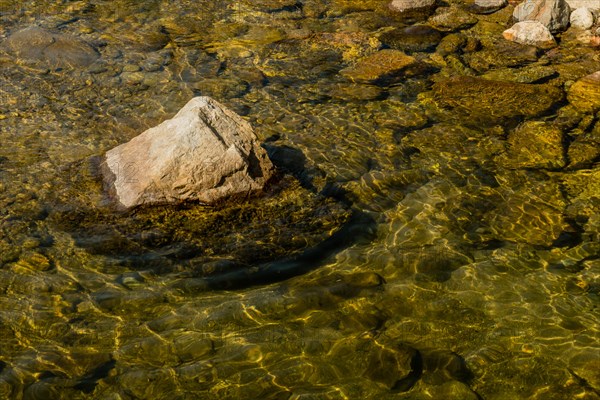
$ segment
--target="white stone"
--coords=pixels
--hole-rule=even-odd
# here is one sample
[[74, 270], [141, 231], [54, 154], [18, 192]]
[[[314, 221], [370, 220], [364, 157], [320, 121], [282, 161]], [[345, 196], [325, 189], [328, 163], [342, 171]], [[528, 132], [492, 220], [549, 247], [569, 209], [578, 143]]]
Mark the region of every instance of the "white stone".
[[496, 11], [508, 5], [508, 1], [506, 0], [475, 0], [474, 5], [482, 9], [483, 10]]
[[389, 5], [389, 7], [392, 11], [403, 12], [415, 10], [426, 9], [432, 8], [436, 5], [436, 0], [393, 0]]
[[503, 31], [503, 37], [508, 40], [522, 44], [535, 46], [544, 49], [556, 46], [556, 43], [554, 38], [548, 29], [541, 23], [537, 21], [525, 21], [517, 23], [507, 30]]
[[274, 169], [265, 151], [259, 144], [250, 124], [233, 112], [209, 97], [196, 97], [191, 100], [171, 119], [165, 121], [107, 152], [101, 168], [108, 191], [120, 208], [129, 208], [144, 204], [158, 204], [193, 201], [211, 204], [232, 196], [244, 197], [261, 190], [274, 173]]
[[570, 22], [571, 26], [577, 28], [586, 30], [592, 27], [594, 23], [594, 17], [590, 10], [586, 8], [579, 8], [572, 12], [570, 18]]
[[528, 21], [538, 21], [548, 28], [552, 32], [559, 32], [565, 30], [568, 26], [571, 9], [566, 0], [526, 0], [516, 6], [513, 12], [514, 19], [519, 22]]

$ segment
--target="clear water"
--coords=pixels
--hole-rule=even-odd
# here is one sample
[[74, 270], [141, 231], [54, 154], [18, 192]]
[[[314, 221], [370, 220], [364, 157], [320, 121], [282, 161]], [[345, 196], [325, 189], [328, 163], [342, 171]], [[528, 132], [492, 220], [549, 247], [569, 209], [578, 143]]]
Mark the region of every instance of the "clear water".
[[[228, 2], [148, 0], [14, 1], [0, 1], [0, 39], [32, 24], [84, 40], [96, 48], [100, 57], [88, 66], [57, 68], [0, 51], [0, 397], [10, 399], [96, 398], [101, 399], [357, 399], [361, 398], [412, 399], [600, 399], [599, 257], [600, 171], [597, 163], [576, 169], [515, 168], [502, 160], [514, 119], [491, 120], [436, 106], [430, 96], [432, 84], [466, 72], [480, 76], [485, 72], [458, 68], [449, 61], [478, 57], [486, 51], [446, 56], [446, 68], [436, 64], [435, 53], [414, 53], [413, 57], [436, 66], [399, 81], [374, 84], [353, 83], [338, 73], [361, 57], [377, 51], [376, 34], [400, 23], [390, 17], [384, 1], [250, 1]], [[172, 115], [194, 95], [210, 95], [246, 117], [270, 148], [291, 148], [305, 158], [299, 176], [314, 191], [343, 192], [354, 210], [368, 216], [374, 223], [357, 228], [371, 232], [305, 266], [305, 273], [274, 283], [253, 285], [251, 273], [245, 288], [216, 291], [186, 272], [187, 263], [170, 260], [170, 269], [159, 274], [150, 267], [159, 257], [128, 265], [128, 250], [91, 251], [61, 219], [85, 212], [86, 232], [92, 239], [107, 229], [106, 219], [94, 205], [101, 194], [86, 162]], [[559, 70], [556, 86], [565, 87], [581, 76], [600, 69], [600, 60], [591, 48], [582, 46], [541, 57], [535, 64]], [[506, 10], [481, 19], [468, 35], [479, 35], [484, 48], [511, 14]], [[594, 132], [599, 122], [591, 115], [581, 115], [564, 130]], [[534, 120], [569, 120], [565, 101]], [[397, 367], [391, 354], [417, 354], [422, 361]], [[399, 384], [381, 377], [398, 369]], [[498, 58], [488, 70], [506, 72]], [[187, 225], [185, 233], [192, 242], [195, 232]], [[224, 234], [228, 247], [236, 235]]]

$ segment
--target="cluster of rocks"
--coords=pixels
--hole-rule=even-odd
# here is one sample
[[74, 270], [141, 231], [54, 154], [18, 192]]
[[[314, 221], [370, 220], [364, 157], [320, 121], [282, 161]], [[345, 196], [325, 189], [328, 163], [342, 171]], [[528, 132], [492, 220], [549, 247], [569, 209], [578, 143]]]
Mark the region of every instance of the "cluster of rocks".
[[[517, 22], [503, 33], [505, 39], [526, 45], [531, 45], [544, 49], [553, 47], [557, 44], [554, 35], [565, 30], [570, 26], [582, 30], [590, 30], [599, 19], [600, 11], [600, 3], [596, 0], [524, 0], [514, 8], [513, 19]], [[454, 31], [474, 24], [478, 21], [460, 8], [436, 7], [440, 4], [435, 0], [393, 0], [389, 5], [389, 9], [397, 16], [409, 21], [423, 19], [435, 13], [428, 21], [442, 31]], [[508, 0], [476, 0], [464, 8], [472, 14], [492, 14], [508, 5]], [[452, 24], [448, 25], [451, 20]]]
[[553, 35], [568, 29], [569, 25], [577, 29], [588, 30], [594, 25], [595, 19], [600, 11], [600, 2], [593, 0], [526, 0], [515, 7], [512, 17], [518, 22], [502, 34], [508, 40], [527, 45], [533, 45], [540, 48], [550, 48], [556, 46], [556, 41]]

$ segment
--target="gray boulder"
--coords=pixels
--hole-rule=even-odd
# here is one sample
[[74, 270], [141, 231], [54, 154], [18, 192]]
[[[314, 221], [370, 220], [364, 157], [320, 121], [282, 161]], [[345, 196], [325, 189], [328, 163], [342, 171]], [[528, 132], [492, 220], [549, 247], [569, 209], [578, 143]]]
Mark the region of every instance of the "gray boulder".
[[99, 55], [97, 51], [84, 41], [76, 37], [65, 34], [54, 33], [36, 26], [32, 26], [13, 33], [2, 43], [1, 47], [9, 53], [23, 59], [35, 62], [39, 62], [53, 68], [78, 67], [84, 67], [89, 65], [98, 59]]
[[213, 204], [230, 197], [246, 197], [252, 193], [261, 191], [274, 172], [274, 168], [265, 151], [259, 144], [251, 126], [239, 116], [216, 101], [208, 97], [196, 97], [189, 101], [173, 118], [147, 130], [127, 143], [118, 146], [107, 152], [101, 167], [109, 195], [115, 200], [119, 208], [129, 208], [145, 204], [162, 204], [186, 201], [197, 201], [207, 204]]
[[550, 32], [554, 33], [565, 30], [569, 24], [570, 13], [571, 9], [566, 0], [526, 0], [514, 8], [513, 16], [518, 22], [527, 21], [537, 21], [547, 27]]

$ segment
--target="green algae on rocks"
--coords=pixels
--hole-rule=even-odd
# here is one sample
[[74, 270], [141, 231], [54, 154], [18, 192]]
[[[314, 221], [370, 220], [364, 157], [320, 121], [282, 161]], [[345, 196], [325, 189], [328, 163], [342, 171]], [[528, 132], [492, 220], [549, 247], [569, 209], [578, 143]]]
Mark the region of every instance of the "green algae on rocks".
[[69, 233], [77, 244], [92, 254], [105, 256], [113, 261], [107, 264], [112, 272], [122, 272], [128, 270], [149, 270], [160, 273], [184, 271], [203, 276], [224, 271], [214, 265], [244, 265], [249, 267], [279, 258], [292, 256], [325, 240], [350, 219], [351, 211], [341, 203], [303, 188], [296, 179], [286, 175], [279, 183], [271, 187], [267, 195], [244, 202], [227, 202], [211, 207], [190, 203], [168, 206], [143, 206], [124, 213], [82, 204], [65, 204], [63, 210], [50, 215], [53, 223], [59, 230]]
[[409, 75], [413, 75], [419, 70], [423, 70], [425, 66], [413, 57], [408, 55], [403, 52], [398, 50], [385, 49], [359, 60], [356, 64], [345, 69], [340, 72], [342, 75], [355, 82], [363, 82], [372, 83], [380, 81], [385, 81], [397, 79], [401, 76]]
[[437, 104], [443, 107], [448, 108], [468, 118], [474, 123], [487, 123], [496, 124], [516, 117], [535, 118], [550, 112], [565, 98], [562, 90], [550, 85], [536, 85], [511, 82], [493, 81], [480, 78], [463, 76], [449, 79], [433, 85], [433, 96]]

